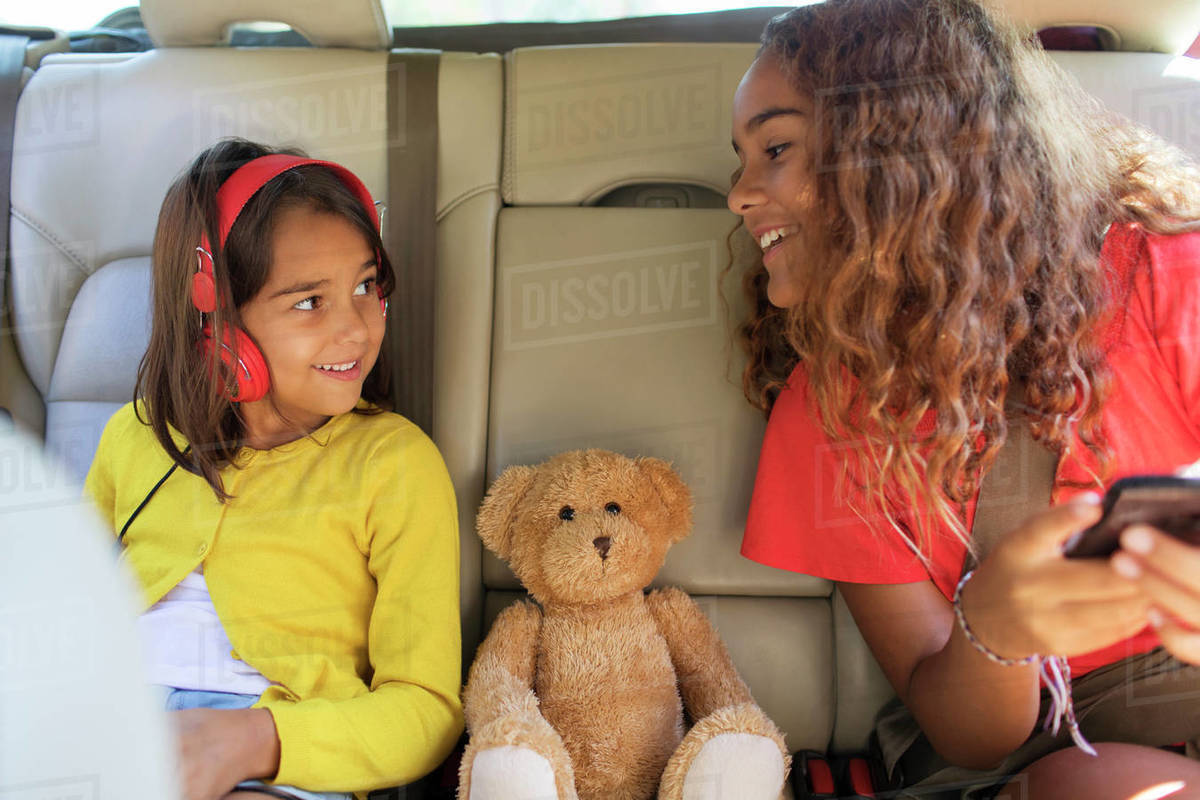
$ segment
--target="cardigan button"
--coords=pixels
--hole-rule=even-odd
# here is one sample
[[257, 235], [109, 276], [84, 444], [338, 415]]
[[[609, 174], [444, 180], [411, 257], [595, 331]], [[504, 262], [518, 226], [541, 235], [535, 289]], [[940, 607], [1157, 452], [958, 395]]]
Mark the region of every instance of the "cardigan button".
[[207, 543], [202, 542], [197, 549], [197, 554], [202, 556], [207, 552], [208, 548]]

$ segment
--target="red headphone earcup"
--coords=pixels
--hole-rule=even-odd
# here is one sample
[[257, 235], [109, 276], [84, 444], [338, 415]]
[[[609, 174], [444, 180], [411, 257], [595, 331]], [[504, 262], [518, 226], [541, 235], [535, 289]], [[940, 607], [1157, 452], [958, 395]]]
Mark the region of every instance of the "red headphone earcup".
[[198, 271], [192, 274], [192, 303], [197, 310], [203, 313], [212, 313], [216, 308], [216, 290], [212, 275], [202, 271]]
[[382, 316], [386, 319], [388, 311], [388, 298], [384, 295], [382, 287], [377, 287], [377, 294], [379, 298], [381, 311]]
[[237, 351], [246, 369], [238, 372], [237, 397], [233, 398], [240, 403], [252, 403], [267, 396], [267, 390], [271, 388], [271, 371], [267, 366], [267, 360], [247, 333], [240, 328], [235, 328], [233, 333], [237, 340]]
[[[219, 357], [227, 369], [232, 381], [232, 392], [227, 385], [221, 388], [223, 396], [235, 402], [253, 402], [266, 396], [270, 386], [270, 373], [264, 357], [249, 335], [240, 329], [234, 329], [232, 338], [226, 333], [224, 344], [219, 349]], [[198, 345], [207, 362], [216, 346], [209, 322], [203, 326], [203, 337]], [[238, 357], [234, 357], [235, 349]]]

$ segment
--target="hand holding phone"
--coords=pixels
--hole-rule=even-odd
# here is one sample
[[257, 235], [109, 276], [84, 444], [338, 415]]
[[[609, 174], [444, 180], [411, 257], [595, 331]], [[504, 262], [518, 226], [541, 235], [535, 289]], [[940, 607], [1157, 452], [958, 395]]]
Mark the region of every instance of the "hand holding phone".
[[1110, 487], [1103, 500], [1103, 515], [1100, 521], [1069, 539], [1064, 546], [1064, 555], [1069, 558], [1108, 557], [1118, 548], [1120, 533], [1132, 524], [1146, 524], [1193, 546], [1200, 546], [1200, 478], [1165, 475], [1147, 475], [1121, 479]]

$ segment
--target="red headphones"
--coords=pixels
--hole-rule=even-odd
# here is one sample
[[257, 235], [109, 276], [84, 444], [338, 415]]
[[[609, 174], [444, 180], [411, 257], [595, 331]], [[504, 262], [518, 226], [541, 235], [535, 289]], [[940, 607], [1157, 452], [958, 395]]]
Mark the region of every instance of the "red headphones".
[[[351, 171], [336, 163], [282, 154], [275, 154], [256, 158], [237, 169], [220, 187], [216, 196], [220, 245], [223, 249], [230, 231], [244, 207], [265, 184], [285, 171], [306, 165], [318, 165], [330, 170], [361, 203], [373, 225], [378, 229], [380, 221], [373, 199], [363, 184]], [[221, 337], [219, 356], [233, 375], [234, 385], [224, 389], [225, 395], [234, 402], [250, 402], [261, 399], [267, 394], [270, 382], [269, 370], [264, 357], [248, 334], [240, 328], [226, 328]], [[205, 231], [197, 248], [198, 268], [192, 279], [191, 298], [193, 306], [204, 315], [214, 312], [218, 305], [212, 250]], [[215, 344], [211, 322], [205, 321], [202, 328], [201, 349], [207, 359], [211, 357]], [[382, 314], [386, 319], [388, 307], [382, 288], [377, 286]]]

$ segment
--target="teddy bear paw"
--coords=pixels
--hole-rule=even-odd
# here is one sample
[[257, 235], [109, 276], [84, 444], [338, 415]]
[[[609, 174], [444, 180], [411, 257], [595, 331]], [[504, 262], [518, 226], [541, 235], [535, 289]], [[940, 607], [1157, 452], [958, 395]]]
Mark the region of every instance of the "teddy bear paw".
[[749, 800], [778, 800], [786, 775], [786, 765], [778, 744], [770, 738], [760, 735], [740, 733], [721, 733], [708, 740], [688, 767], [682, 790], [682, 800], [727, 800], [734, 797]]
[[515, 746], [502, 746], [481, 750], [475, 756], [472, 768], [470, 793], [468, 800], [556, 800], [558, 796], [553, 769], [549, 761], [538, 753], [528, 748]]

